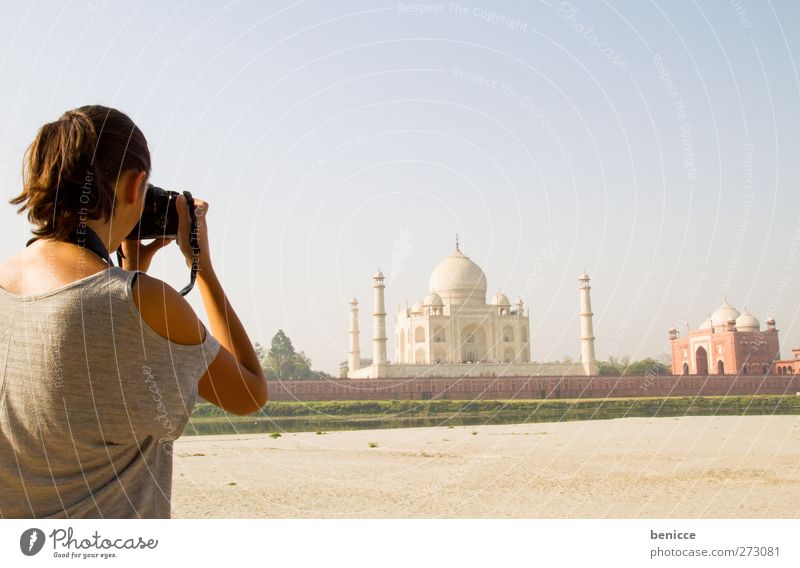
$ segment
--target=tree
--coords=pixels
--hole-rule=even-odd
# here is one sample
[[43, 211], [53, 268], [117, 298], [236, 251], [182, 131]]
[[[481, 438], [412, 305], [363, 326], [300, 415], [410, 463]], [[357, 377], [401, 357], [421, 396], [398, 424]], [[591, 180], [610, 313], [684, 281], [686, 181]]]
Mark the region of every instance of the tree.
[[653, 358], [647, 358], [637, 361], [631, 361], [629, 356], [624, 356], [619, 360], [612, 356], [606, 361], [598, 361], [598, 366], [599, 374], [603, 376], [644, 375], [664, 375], [670, 373], [670, 367], [667, 365]]
[[612, 355], [608, 361], [597, 361], [599, 374], [602, 376], [621, 376], [621, 370], [618, 362]]
[[331, 375], [322, 371], [313, 371], [311, 359], [302, 351], [297, 352], [288, 336], [282, 330], [278, 331], [272, 339], [270, 351], [265, 354], [263, 348], [259, 343], [255, 344], [256, 353], [259, 357], [267, 379], [289, 380], [294, 379], [332, 379]]
[[314, 374], [311, 368], [311, 360], [306, 356], [304, 352], [301, 351], [295, 355], [291, 362], [291, 378], [304, 379], [314, 378]]
[[291, 341], [280, 328], [272, 339], [271, 346], [268, 356], [269, 365], [267, 370], [272, 372], [276, 378], [282, 379], [290, 376], [296, 354]]
[[652, 358], [646, 358], [641, 360], [630, 363], [623, 371], [623, 375], [665, 375], [670, 373], [669, 367], [663, 363]]

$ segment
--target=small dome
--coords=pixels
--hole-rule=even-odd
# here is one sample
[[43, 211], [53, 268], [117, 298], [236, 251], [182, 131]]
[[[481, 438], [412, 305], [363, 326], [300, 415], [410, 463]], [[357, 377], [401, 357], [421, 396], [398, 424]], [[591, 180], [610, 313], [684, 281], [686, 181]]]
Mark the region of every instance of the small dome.
[[579, 281], [586, 281], [590, 280], [590, 278], [586, 272], [584, 271], [578, 276]]
[[760, 327], [760, 323], [758, 319], [748, 312], [746, 306], [740, 316], [736, 320], [736, 326], [737, 330], [742, 331], [759, 331]]
[[419, 313], [423, 312], [423, 306], [422, 302], [418, 300], [418, 301], [413, 304], [412, 309], [412, 313]]
[[443, 306], [443, 302], [441, 298], [438, 294], [434, 293], [430, 293], [426, 295], [424, 301], [424, 305], [429, 306]]
[[492, 304], [496, 306], [510, 306], [510, 302], [507, 296], [503, 294], [499, 292], [494, 296], [492, 300]]
[[384, 277], [383, 273], [379, 270], [378, 271], [373, 277], [373, 279], [383, 279]]
[[712, 325], [712, 321], [711, 319], [707, 319], [699, 326], [698, 330], [706, 330], [711, 329]]
[[725, 301], [724, 301], [711, 316], [713, 326], [723, 326], [730, 320], [736, 320], [740, 315], [739, 311]]

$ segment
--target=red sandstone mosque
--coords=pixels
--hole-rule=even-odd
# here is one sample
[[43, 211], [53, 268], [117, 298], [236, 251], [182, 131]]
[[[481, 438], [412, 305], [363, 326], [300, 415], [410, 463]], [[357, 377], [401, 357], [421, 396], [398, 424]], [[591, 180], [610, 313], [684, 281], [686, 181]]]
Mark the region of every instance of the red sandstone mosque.
[[771, 318], [766, 320], [766, 329], [761, 329], [760, 321], [745, 309], [741, 313], [725, 300], [698, 329], [687, 333], [686, 337], [680, 338], [679, 333], [674, 327], [669, 330], [672, 352], [672, 374], [695, 375], [722, 375], [726, 374], [745, 375], [794, 374], [800, 373], [800, 348], [793, 349], [794, 360], [781, 360], [778, 333], [775, 320]]

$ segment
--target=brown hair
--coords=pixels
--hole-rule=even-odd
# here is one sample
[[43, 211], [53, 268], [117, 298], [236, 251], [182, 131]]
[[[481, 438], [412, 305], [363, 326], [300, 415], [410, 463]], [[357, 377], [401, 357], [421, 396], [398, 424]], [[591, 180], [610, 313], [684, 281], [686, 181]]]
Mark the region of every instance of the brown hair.
[[67, 111], [57, 121], [45, 124], [38, 131], [23, 160], [23, 191], [9, 203], [19, 206], [19, 214], [26, 210], [29, 221], [37, 228], [32, 231], [37, 237], [64, 240], [76, 230], [80, 222], [90, 219], [110, 220], [114, 210], [116, 182], [123, 171], [130, 169], [145, 171], [149, 177], [151, 167], [150, 154], [144, 134], [127, 115], [115, 109], [98, 105], [90, 105]]

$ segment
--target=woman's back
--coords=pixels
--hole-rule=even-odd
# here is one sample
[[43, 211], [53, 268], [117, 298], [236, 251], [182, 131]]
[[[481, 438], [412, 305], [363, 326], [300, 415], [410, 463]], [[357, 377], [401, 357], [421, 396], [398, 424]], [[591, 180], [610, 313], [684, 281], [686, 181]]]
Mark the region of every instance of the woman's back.
[[[98, 105], [87, 105], [65, 112], [58, 120], [42, 125], [24, 156], [22, 192], [9, 201], [31, 221], [34, 241], [10, 259], [0, 261], [0, 518], [43, 517], [170, 517], [172, 442], [182, 433], [198, 395], [225, 410], [240, 415], [252, 414], [266, 404], [268, 391], [262, 367], [249, 336], [228, 299], [211, 261], [206, 219], [208, 203], [181, 193], [165, 214], [152, 222], [175, 228], [174, 239], [164, 234], [145, 245], [149, 232], [136, 231], [153, 188], [148, 182], [151, 168], [150, 152], [143, 133], [128, 116], [116, 109]], [[209, 322], [210, 334], [183, 296], [165, 283], [146, 274], [154, 253], [174, 240], [191, 269]], [[122, 267], [110, 267], [109, 250], [123, 253]]]
[[169, 518], [172, 469], [172, 443], [184, 430], [196, 398], [198, 381], [218, 352], [220, 345], [208, 331], [201, 345], [179, 345], [160, 336], [142, 319], [132, 295], [131, 285], [136, 273], [112, 267], [45, 292], [21, 296], [0, 288], [0, 488], [0, 516], [4, 518], [35, 517]]

